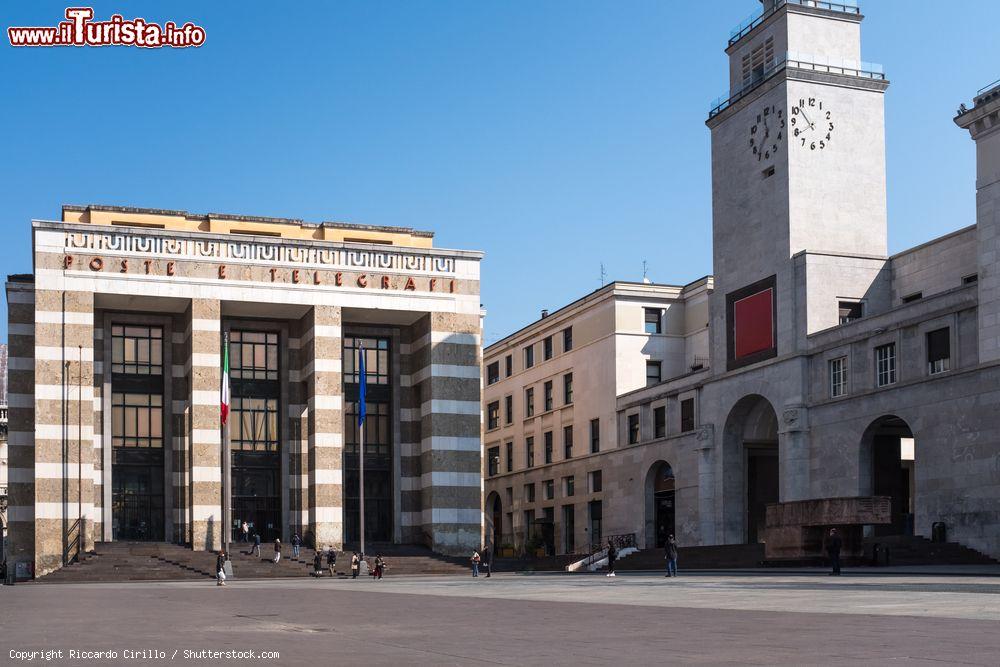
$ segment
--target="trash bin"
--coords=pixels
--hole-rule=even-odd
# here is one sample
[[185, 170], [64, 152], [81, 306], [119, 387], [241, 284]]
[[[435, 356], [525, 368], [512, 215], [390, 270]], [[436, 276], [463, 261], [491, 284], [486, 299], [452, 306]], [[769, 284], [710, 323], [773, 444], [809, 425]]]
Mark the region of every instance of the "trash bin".
[[932, 530], [931, 541], [937, 543], [946, 543], [946, 523], [938, 521], [932, 524]]

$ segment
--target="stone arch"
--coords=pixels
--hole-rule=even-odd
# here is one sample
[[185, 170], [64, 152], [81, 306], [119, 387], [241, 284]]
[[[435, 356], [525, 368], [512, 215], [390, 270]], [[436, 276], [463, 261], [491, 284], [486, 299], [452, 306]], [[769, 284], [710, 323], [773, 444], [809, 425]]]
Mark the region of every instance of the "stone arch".
[[670, 464], [663, 460], [658, 460], [651, 465], [646, 474], [644, 486], [645, 544], [646, 548], [658, 548], [663, 546], [664, 539], [667, 534], [675, 534], [676, 504], [676, 483], [674, 470]]
[[723, 477], [723, 537], [725, 543], [747, 543], [760, 541], [763, 537], [764, 506], [769, 503], [779, 501], [778, 421], [776, 412], [771, 402], [761, 394], [749, 394], [735, 403], [726, 420], [722, 441]]
[[913, 534], [916, 508], [916, 439], [908, 421], [894, 414], [886, 414], [870, 422], [861, 436], [858, 465], [858, 491], [860, 496], [885, 495], [891, 498], [892, 525], [873, 526], [874, 535]]

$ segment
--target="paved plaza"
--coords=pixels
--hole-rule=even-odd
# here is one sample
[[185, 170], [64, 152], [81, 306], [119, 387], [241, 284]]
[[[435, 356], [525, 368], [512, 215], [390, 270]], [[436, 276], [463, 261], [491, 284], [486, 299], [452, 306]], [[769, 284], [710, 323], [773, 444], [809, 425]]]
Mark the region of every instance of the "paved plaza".
[[[670, 580], [647, 573], [607, 578], [601, 575], [500, 575], [490, 578], [402, 577], [380, 581], [318, 580], [233, 581], [219, 589], [211, 581], [113, 584], [22, 585], [0, 588], [0, 620], [4, 662], [11, 660], [11, 651], [63, 651], [63, 657], [49, 664], [219, 664], [233, 661], [229, 653], [199, 659], [200, 651], [277, 652], [278, 656], [254, 660], [288, 665], [667, 664], [949, 664], [996, 665], [1000, 654], [1000, 577], [980, 576], [848, 575], [837, 579], [820, 574], [698, 574]], [[69, 651], [116, 651], [111, 660], [73, 658]]]

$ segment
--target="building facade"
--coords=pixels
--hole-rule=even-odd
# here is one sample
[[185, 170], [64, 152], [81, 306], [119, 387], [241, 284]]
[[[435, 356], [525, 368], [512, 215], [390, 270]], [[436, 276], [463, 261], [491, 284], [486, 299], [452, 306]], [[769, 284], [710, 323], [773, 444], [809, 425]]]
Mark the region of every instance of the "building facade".
[[851, 550], [873, 536], [930, 535], [938, 523], [951, 541], [1000, 557], [1000, 415], [995, 408], [999, 373], [997, 226], [1000, 221], [1000, 85], [980, 92], [972, 109], [962, 109], [955, 122], [971, 132], [978, 149], [976, 224], [889, 257], [887, 249], [883, 96], [889, 84], [880, 66], [861, 61], [861, 11], [856, 6], [803, 0], [766, 0], [758, 17], [734, 30], [728, 44], [730, 92], [712, 105], [707, 123], [712, 139], [713, 288], [709, 296], [708, 361], [697, 372], [681, 372], [654, 385], [617, 395], [618, 444], [589, 463], [602, 471], [604, 533], [635, 533], [640, 547], [658, 547], [669, 530], [686, 546], [765, 543], [766, 558], [796, 558], [822, 554], [822, 534], [831, 526], [843, 527]]
[[[434, 249], [431, 234], [408, 229], [115, 207], [65, 206], [60, 222], [33, 221], [34, 274], [7, 278], [10, 348], [10, 552], [19, 577], [45, 574], [104, 540], [164, 540], [198, 549], [219, 549], [225, 531], [247, 520], [266, 541], [298, 531], [312, 544], [341, 546], [358, 541], [358, 355], [365, 351], [368, 375], [365, 469], [366, 535], [368, 542], [424, 544], [440, 552], [463, 551], [480, 540], [480, 402], [481, 316], [479, 300], [479, 252]], [[231, 395], [227, 429], [220, 428], [220, 390], [227, 339]], [[224, 515], [222, 448], [228, 445], [231, 457], [228, 529]]]

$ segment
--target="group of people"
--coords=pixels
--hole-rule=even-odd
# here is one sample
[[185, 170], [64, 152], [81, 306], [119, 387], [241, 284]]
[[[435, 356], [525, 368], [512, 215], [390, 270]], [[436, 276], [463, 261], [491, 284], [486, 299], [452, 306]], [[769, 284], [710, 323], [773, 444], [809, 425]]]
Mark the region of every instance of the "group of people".
[[[675, 538], [672, 534], [667, 537], [665, 548], [665, 554], [666, 572], [665, 577], [669, 578], [677, 576], [678, 546]], [[607, 546], [607, 577], [616, 577], [614, 566], [619, 554], [618, 550], [612, 539], [609, 539]]]
[[486, 569], [486, 578], [490, 578], [492, 561], [491, 562], [489, 546], [484, 547], [482, 555], [475, 549], [470, 559], [472, 568], [472, 577], [479, 577], [480, 566]]

